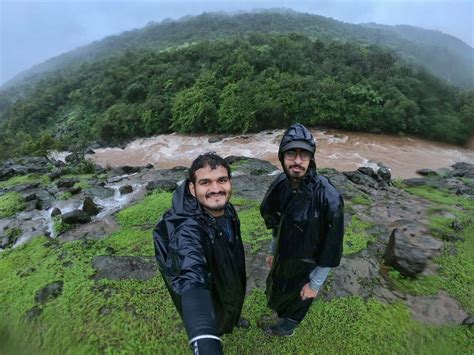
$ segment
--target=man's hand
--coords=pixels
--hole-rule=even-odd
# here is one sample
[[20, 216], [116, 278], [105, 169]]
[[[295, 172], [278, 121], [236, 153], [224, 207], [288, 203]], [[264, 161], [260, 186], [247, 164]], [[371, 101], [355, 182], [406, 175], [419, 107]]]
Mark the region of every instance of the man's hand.
[[267, 256], [266, 256], [265, 260], [267, 265], [268, 265], [269, 268], [272, 268], [274, 256], [273, 255], [269, 255]]
[[306, 283], [303, 287], [300, 292], [300, 296], [303, 301], [304, 301], [308, 299], [314, 298], [317, 296], [318, 292], [319, 291], [315, 291], [310, 287], [310, 283]]

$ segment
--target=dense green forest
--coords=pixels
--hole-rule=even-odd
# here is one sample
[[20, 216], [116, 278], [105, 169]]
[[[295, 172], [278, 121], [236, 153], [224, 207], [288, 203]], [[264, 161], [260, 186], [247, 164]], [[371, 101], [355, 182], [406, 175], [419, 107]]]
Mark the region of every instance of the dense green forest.
[[473, 92], [463, 92], [445, 84], [431, 75], [408, 66], [391, 51], [375, 46], [316, 40], [300, 35], [265, 35], [256, 33], [230, 41], [201, 42], [165, 51], [128, 51], [120, 55], [84, 65], [75, 70], [56, 74], [31, 85], [16, 102], [10, 104], [4, 94], [0, 137], [2, 158], [19, 154], [40, 154], [46, 149], [60, 146], [64, 148], [72, 143], [83, 144], [96, 140], [112, 144], [136, 137], [169, 132], [215, 132], [242, 133], [285, 127], [292, 122], [361, 131], [416, 134], [424, 137], [462, 144], [473, 130]]
[[257, 12], [228, 15], [221, 13], [204, 13], [198, 16], [187, 16], [177, 21], [167, 20], [160, 23], [151, 22], [143, 28], [125, 32], [119, 35], [111, 36], [48, 60], [20, 74], [6, 86], [11, 86], [27, 80], [36, 80], [43, 77], [45, 73], [77, 66], [85, 62], [89, 62], [120, 54], [127, 50], [139, 50], [143, 49], [158, 50], [197, 41], [235, 38], [254, 32], [266, 34], [282, 34], [299, 33], [314, 39], [344, 41], [354, 43], [376, 44], [392, 49], [407, 62], [422, 67], [429, 72], [453, 85], [468, 89], [474, 89], [474, 74], [472, 64], [474, 57], [474, 49], [457, 38], [436, 31], [423, 29], [411, 26], [388, 26], [373, 24], [355, 25], [316, 15], [300, 13], [286, 9], [272, 9]]

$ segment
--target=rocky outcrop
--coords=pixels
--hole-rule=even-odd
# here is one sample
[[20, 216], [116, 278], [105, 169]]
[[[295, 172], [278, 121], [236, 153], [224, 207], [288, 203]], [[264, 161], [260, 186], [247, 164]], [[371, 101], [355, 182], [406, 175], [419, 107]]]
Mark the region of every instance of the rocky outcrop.
[[83, 203], [82, 210], [82, 211], [86, 212], [89, 216], [93, 216], [97, 215], [100, 211], [101, 210], [99, 206], [95, 203], [91, 197], [87, 196], [86, 196]]
[[121, 256], [99, 256], [94, 258], [93, 262], [93, 266], [96, 270], [95, 280], [99, 280], [104, 278], [113, 280], [136, 279], [145, 281], [155, 276], [157, 271], [156, 261], [154, 257], [143, 257]]
[[133, 192], [133, 187], [130, 185], [124, 185], [119, 188], [119, 191], [122, 196], [123, 195], [128, 194]]
[[344, 174], [349, 180], [358, 185], [362, 185], [371, 188], [379, 188], [391, 185], [391, 174], [389, 169], [385, 167], [379, 168], [376, 173], [372, 168], [368, 167], [361, 167], [356, 171], [348, 172], [344, 172]]
[[416, 296], [406, 295], [406, 302], [414, 319], [421, 322], [432, 325], [461, 325], [468, 318], [468, 314], [463, 309], [461, 305], [457, 301], [444, 291], [440, 291], [436, 295], [430, 296]]
[[390, 291], [387, 283], [382, 276], [380, 272], [380, 261], [368, 251], [364, 250], [356, 255], [345, 257], [341, 260], [341, 264], [336, 268], [334, 268], [331, 277], [331, 286], [330, 290], [323, 290], [323, 297], [328, 300], [337, 297], [344, 297], [356, 295], [364, 298], [375, 297], [387, 301], [397, 300], [397, 296]]
[[270, 174], [275, 172], [279, 170], [276, 166], [266, 161], [258, 159], [239, 156], [229, 156], [225, 158], [227, 163], [233, 167], [232, 172], [233, 176], [242, 175], [248, 175], [257, 176]]
[[56, 186], [60, 189], [71, 188], [77, 183], [80, 181], [78, 178], [64, 178], [62, 179], [61, 179], [56, 182]]
[[0, 167], [0, 181], [7, 180], [13, 176], [31, 174], [29, 173], [46, 174], [49, 170], [48, 164], [51, 162], [49, 160], [43, 157], [25, 157], [15, 160], [9, 159], [3, 163]]
[[81, 210], [73, 210], [73, 211], [65, 213], [66, 214], [61, 215], [62, 222], [66, 224], [83, 224], [88, 223], [92, 220], [89, 214]]
[[394, 229], [391, 234], [385, 251], [384, 258], [386, 265], [391, 266], [400, 272], [403, 276], [414, 277], [423, 272], [427, 266], [429, 260], [438, 255], [441, 251], [443, 246], [442, 242], [432, 237], [428, 236], [407, 237], [403, 232], [398, 229]]
[[176, 190], [178, 186], [177, 183], [171, 180], [167, 180], [163, 179], [164, 180], [159, 180], [151, 181], [146, 184], [146, 189], [147, 191], [158, 190], [170, 192], [172, 192]]

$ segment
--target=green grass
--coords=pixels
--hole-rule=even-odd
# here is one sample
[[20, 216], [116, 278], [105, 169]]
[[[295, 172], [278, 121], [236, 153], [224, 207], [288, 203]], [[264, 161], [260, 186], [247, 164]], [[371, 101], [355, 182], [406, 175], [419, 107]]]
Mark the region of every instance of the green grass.
[[[72, 354], [134, 353], [147, 354], [188, 354], [187, 337], [161, 277], [157, 275], [148, 281], [126, 280], [106, 280], [94, 281], [92, 263], [95, 255], [121, 255], [152, 256], [154, 252], [151, 238], [152, 226], [171, 203], [171, 193], [154, 193], [141, 202], [118, 213], [117, 217], [123, 229], [101, 240], [87, 240], [62, 243], [41, 236], [16, 249], [0, 253], [0, 353], [5, 354], [61, 354], [66, 352]], [[412, 320], [407, 307], [398, 303], [390, 305], [371, 300], [365, 301], [358, 297], [339, 298], [328, 302], [317, 300], [293, 337], [284, 339], [265, 336], [255, 323], [263, 314], [270, 315], [263, 290], [254, 289], [245, 300], [243, 315], [252, 321], [251, 330], [235, 329], [234, 333], [224, 336], [225, 354], [315, 353], [320, 354], [471, 354], [474, 350], [472, 340], [474, 333], [469, 327], [436, 327], [426, 326]], [[263, 221], [258, 218], [258, 204], [249, 200], [233, 199], [233, 204], [238, 205], [244, 239], [266, 238]], [[56, 281], [64, 281], [63, 294], [41, 305], [36, 305], [35, 294], [46, 285]], [[354, 217], [349, 229], [349, 241], [356, 236], [366, 243], [368, 236], [364, 235], [368, 224]], [[41, 307], [41, 313], [35, 320], [26, 321], [25, 314], [34, 306]], [[465, 280], [452, 277], [453, 288], [460, 290]], [[443, 266], [443, 272], [451, 274], [459, 272]], [[468, 226], [465, 233], [472, 233]]]
[[72, 193], [68, 192], [61, 192], [57, 195], [57, 199], [60, 200], [67, 200], [71, 198], [73, 196]]
[[259, 208], [260, 204], [259, 202], [238, 198], [233, 198], [231, 201], [239, 211], [238, 213], [241, 224], [241, 233], [244, 243], [251, 245], [251, 251], [256, 252], [260, 250], [263, 244], [267, 241], [271, 240], [271, 231], [266, 228], [263, 218], [261, 217]]
[[[128, 353], [188, 353], [186, 335], [161, 278], [157, 276], [147, 281], [127, 280], [93, 280], [94, 271], [91, 265], [94, 256], [107, 254], [106, 247], [122, 245], [125, 254], [142, 255], [144, 249], [132, 254], [130, 246], [139, 242], [151, 244], [150, 235], [136, 236], [128, 244], [117, 241], [126, 238], [125, 234], [117, 235], [98, 241], [80, 241], [68, 242], [61, 248], [45, 238], [38, 238], [16, 250], [0, 255], [0, 278], [2, 282], [0, 312], [0, 319], [7, 341], [0, 344], [0, 352], [8, 354], [7, 349], [20, 350], [40, 354], [58, 354], [66, 351], [71, 354]], [[318, 354], [405, 353], [430, 354], [433, 349], [456, 349], [461, 353], [469, 353], [472, 349], [468, 338], [473, 336], [473, 331], [466, 327], [445, 328], [424, 326], [412, 320], [406, 307], [400, 304], [388, 305], [355, 297], [336, 299], [330, 302], [317, 301], [292, 338], [284, 339], [267, 337], [254, 324], [264, 314], [269, 314], [263, 291], [255, 289], [245, 301], [243, 315], [251, 320], [253, 326], [248, 331], [237, 329], [232, 334], [224, 336], [225, 350], [227, 354], [256, 353], [300, 353], [317, 351]], [[42, 312], [38, 318], [29, 322], [25, 321], [24, 314], [35, 305], [35, 294], [44, 286], [59, 279], [64, 281], [63, 294], [41, 306]]]
[[441, 189], [428, 186], [420, 186], [418, 187], [408, 187], [404, 189], [412, 194], [413, 194], [426, 199], [435, 203], [442, 205], [449, 210], [451, 210], [455, 207], [462, 208], [468, 211], [474, 211], [474, 206], [473, 201], [465, 197], [461, 197], [453, 194], [446, 190]]
[[260, 354], [373, 354], [453, 354], [452, 349], [456, 349], [459, 354], [468, 353], [473, 349], [469, 338], [473, 335], [473, 331], [465, 327], [428, 327], [412, 320], [408, 308], [402, 304], [389, 305], [372, 300], [366, 301], [358, 297], [351, 297], [335, 299], [329, 302], [316, 301], [294, 335], [289, 338], [276, 338], [265, 336], [260, 329], [254, 326], [263, 313], [269, 315], [269, 310], [265, 306], [265, 296], [262, 290], [255, 290], [247, 297], [244, 307], [243, 315], [251, 319], [252, 327], [247, 331], [236, 329], [233, 334], [224, 336], [225, 352], [231, 354], [251, 353]]
[[45, 175], [27, 174], [28, 175], [15, 176], [5, 181], [1, 181], [0, 184], [0, 188], [7, 188], [23, 184], [39, 182], [44, 185], [46, 185], [50, 183], [50, 179]]
[[79, 189], [83, 190], [87, 189], [91, 187], [90, 183], [86, 180], [82, 180], [76, 183], [75, 183], [73, 187], [76, 188], [81, 188]]
[[365, 195], [359, 194], [361, 195], [357, 195], [352, 198], [351, 202], [354, 204], [362, 205], [371, 206], [373, 202], [367, 195]]
[[160, 192], [156, 191], [149, 195], [142, 201], [117, 213], [117, 218], [120, 224], [124, 227], [130, 228], [132, 227], [149, 228], [154, 226], [165, 211], [171, 207], [172, 193], [166, 192]]
[[68, 223], [63, 223], [60, 215], [53, 217], [53, 228], [56, 236], [60, 234], [73, 228], [73, 225], [67, 224]]
[[25, 202], [20, 194], [16, 192], [9, 192], [4, 195], [0, 196], [0, 218], [10, 217], [15, 215], [18, 212], [22, 211], [26, 206]]
[[361, 220], [358, 216], [353, 216], [351, 222], [347, 227], [345, 231], [344, 238], [344, 245], [343, 254], [348, 255], [356, 253], [367, 248], [367, 243], [371, 240], [371, 236], [365, 232], [374, 225], [369, 222]]
[[[441, 289], [446, 291], [460, 302], [469, 313], [474, 313], [474, 201], [452, 194], [444, 190], [427, 187], [406, 188], [411, 193], [424, 198], [436, 204], [435, 208], [431, 208], [430, 229], [433, 235], [440, 237], [450, 234], [455, 234], [464, 240], [451, 242], [445, 241], [444, 253], [436, 260], [441, 269], [436, 276], [425, 276], [414, 280], [404, 278], [395, 272], [388, 273], [396, 287], [410, 293], [417, 295], [425, 295], [434, 294]], [[453, 213], [460, 222], [463, 227], [462, 231], [456, 232], [450, 227], [454, 219], [438, 215], [438, 213], [446, 211]], [[450, 252], [454, 249], [455, 253]]]

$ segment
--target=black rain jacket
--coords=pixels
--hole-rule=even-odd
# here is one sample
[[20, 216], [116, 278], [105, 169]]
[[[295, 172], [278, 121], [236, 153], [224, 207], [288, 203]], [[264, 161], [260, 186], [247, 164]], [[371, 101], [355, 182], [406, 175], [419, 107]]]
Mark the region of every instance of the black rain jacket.
[[218, 334], [229, 333], [238, 322], [245, 297], [246, 279], [244, 251], [240, 233], [240, 222], [233, 206], [229, 202], [225, 209], [225, 216], [231, 219], [234, 227], [234, 239], [231, 243], [220, 230], [215, 219], [203, 210], [196, 199], [190, 193], [188, 187], [189, 181], [187, 180], [174, 192], [172, 208], [167, 211], [155, 227], [153, 235], [156, 258], [162, 275], [174, 303], [183, 320], [181, 294], [191, 289], [202, 289], [210, 291], [215, 314], [217, 318]]
[[[317, 174], [315, 169], [310, 166], [307, 173], [296, 190], [292, 185], [286, 174], [282, 172], [270, 186], [262, 202], [260, 209], [267, 227], [274, 230], [274, 235], [277, 239], [277, 248], [272, 267], [268, 277], [266, 293], [269, 307], [275, 310], [280, 317], [287, 317], [298, 313], [300, 309], [306, 308], [300, 297], [301, 288], [308, 282], [310, 273], [316, 266], [327, 267], [334, 267], [339, 265], [342, 256], [344, 227], [343, 198], [326, 177]], [[304, 136], [300, 137], [293, 130], [293, 138], [303, 140]]]

